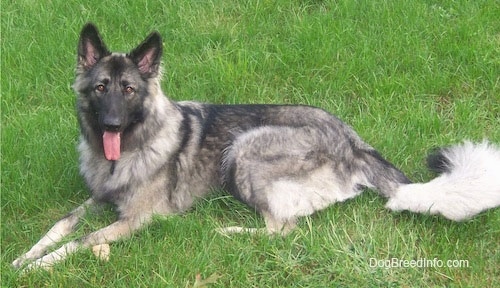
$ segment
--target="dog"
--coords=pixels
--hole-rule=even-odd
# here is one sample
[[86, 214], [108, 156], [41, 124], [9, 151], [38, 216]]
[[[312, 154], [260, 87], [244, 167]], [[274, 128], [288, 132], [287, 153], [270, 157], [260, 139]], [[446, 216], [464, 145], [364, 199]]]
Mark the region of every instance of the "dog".
[[[487, 142], [476, 144], [467, 142], [438, 150], [429, 161], [432, 168], [442, 174], [428, 183], [413, 183], [398, 169], [358, 136], [352, 128], [333, 115], [319, 108], [297, 105], [216, 105], [191, 102], [174, 102], [166, 97], [160, 88], [162, 45], [160, 33], [154, 32], [128, 54], [110, 52], [93, 23], [83, 26], [78, 44], [76, 78], [73, 87], [77, 95], [77, 115], [81, 132], [79, 146], [81, 173], [91, 193], [90, 198], [58, 222], [26, 253], [13, 262], [14, 267], [28, 269], [51, 266], [77, 250], [111, 242], [128, 236], [151, 221], [153, 216], [184, 212], [191, 208], [195, 200], [207, 196], [212, 189], [224, 189], [260, 213], [265, 221], [265, 228], [225, 227], [222, 232], [264, 231], [270, 234], [285, 234], [294, 228], [298, 217], [309, 215], [332, 204], [355, 197], [367, 188], [375, 190], [388, 199], [387, 207], [393, 211], [407, 210], [419, 213], [439, 214], [456, 221], [467, 219], [483, 211], [500, 205], [500, 148]], [[87, 209], [102, 203], [112, 203], [120, 216], [116, 222], [46, 254], [47, 250], [73, 231]]]

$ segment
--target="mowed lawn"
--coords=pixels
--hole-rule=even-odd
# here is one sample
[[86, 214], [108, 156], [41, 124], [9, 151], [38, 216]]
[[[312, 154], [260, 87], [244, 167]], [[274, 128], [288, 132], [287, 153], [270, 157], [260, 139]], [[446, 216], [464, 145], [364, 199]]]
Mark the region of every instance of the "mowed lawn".
[[[173, 99], [229, 104], [238, 103], [282, 103], [320, 106], [343, 119], [355, 128], [361, 136], [415, 181], [427, 181], [434, 176], [425, 169], [425, 154], [434, 147], [460, 142], [464, 139], [500, 141], [500, 6], [497, 0], [464, 1], [390, 0], [357, 1], [353, 0], [201, 1], [37, 1], [22, 0], [1, 2], [1, 287], [196, 287], [456, 287], [494, 287], [500, 285], [500, 209], [489, 211], [463, 223], [453, 223], [438, 216], [392, 213], [384, 209], [385, 200], [370, 190], [355, 199], [331, 207], [299, 222], [299, 228], [286, 237], [271, 237], [263, 235], [238, 235], [227, 238], [215, 232], [215, 228], [233, 225], [264, 227], [262, 217], [221, 191], [215, 191], [212, 198], [202, 200], [188, 213], [155, 220], [153, 224], [128, 239], [112, 243], [109, 262], [100, 261], [87, 249], [77, 253], [51, 270], [21, 274], [9, 265], [15, 258], [29, 249], [55, 222], [88, 197], [88, 191], [79, 174], [76, 146], [79, 132], [74, 110], [75, 97], [71, 87], [74, 77], [78, 34], [84, 23], [91, 21], [98, 25], [109, 48], [114, 51], [128, 51], [142, 41], [149, 32], [157, 29], [164, 38], [164, 91]], [[76, 238], [104, 226], [116, 219], [111, 207], [98, 217], [88, 215], [78, 229]]]

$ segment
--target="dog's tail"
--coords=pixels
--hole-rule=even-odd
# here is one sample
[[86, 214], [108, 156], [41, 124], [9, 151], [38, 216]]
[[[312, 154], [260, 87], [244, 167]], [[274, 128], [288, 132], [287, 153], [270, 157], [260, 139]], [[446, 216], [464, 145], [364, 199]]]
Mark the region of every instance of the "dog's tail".
[[406, 210], [419, 213], [438, 214], [455, 221], [465, 220], [474, 216], [483, 211], [500, 206], [500, 148], [485, 141], [476, 145], [467, 141], [461, 144], [437, 150], [428, 157], [428, 165], [430, 169], [440, 174], [437, 178], [425, 183], [404, 184], [399, 186], [386, 204], [386, 208], [395, 211]]

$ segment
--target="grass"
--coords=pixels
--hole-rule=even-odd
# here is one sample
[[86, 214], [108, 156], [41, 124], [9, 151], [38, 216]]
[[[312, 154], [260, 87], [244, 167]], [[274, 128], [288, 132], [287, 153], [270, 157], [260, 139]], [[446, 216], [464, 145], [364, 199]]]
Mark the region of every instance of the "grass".
[[[197, 273], [205, 280], [211, 275], [220, 276], [210, 287], [330, 287], [335, 286], [430, 287], [441, 286], [486, 287], [498, 286], [500, 210], [492, 210], [464, 223], [452, 223], [441, 218], [403, 213], [391, 214], [383, 208], [385, 201], [371, 192], [301, 220], [298, 229], [285, 238], [243, 235], [227, 238], [214, 233], [215, 228], [228, 225], [263, 226], [261, 218], [241, 204], [221, 193], [200, 202], [188, 213], [157, 220], [132, 238], [112, 244], [110, 262], [100, 262], [88, 251], [82, 251], [55, 267], [52, 272], [38, 271], [23, 276], [9, 266], [11, 261], [31, 247], [55, 221], [87, 198], [87, 189], [78, 174], [76, 146], [78, 131], [74, 110], [74, 96], [70, 86], [73, 80], [78, 32], [86, 21], [93, 21], [99, 26], [111, 50], [128, 51], [155, 28], [164, 36], [165, 90], [174, 100], [194, 100], [217, 103], [296, 103], [320, 106], [350, 123], [360, 135], [416, 181], [431, 179], [422, 162], [426, 150], [465, 139], [500, 141], [500, 8], [495, 0], [467, 1], [386, 0], [364, 1], [226, 1], [89, 1], [84, 4], [74, 0], [48, 1], [1, 1], [1, 84], [1, 154], [1, 287], [193, 287]], [[469, 267], [383, 268], [369, 266], [371, 259], [411, 259], [468, 260]], [[113, 220], [111, 210], [103, 216], [87, 219], [78, 232], [80, 236]]]

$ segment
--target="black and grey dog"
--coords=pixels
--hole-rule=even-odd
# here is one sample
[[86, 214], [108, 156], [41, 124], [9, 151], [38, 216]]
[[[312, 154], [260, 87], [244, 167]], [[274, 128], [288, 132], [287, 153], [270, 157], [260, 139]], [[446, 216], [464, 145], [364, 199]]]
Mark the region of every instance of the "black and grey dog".
[[[334, 116], [321, 109], [307, 106], [275, 105], [215, 105], [192, 102], [174, 102], [166, 97], [160, 88], [162, 45], [161, 36], [156, 32], [151, 34], [136, 48], [127, 54], [113, 53], [108, 50], [94, 25], [86, 24], [81, 32], [78, 48], [78, 63], [74, 89], [77, 94], [77, 110], [81, 133], [79, 148], [81, 172], [91, 192], [91, 198], [60, 221], [28, 252], [12, 262], [15, 267], [33, 268], [50, 266], [78, 249], [111, 242], [129, 235], [150, 221], [155, 213], [163, 215], [187, 211], [197, 198], [204, 197], [214, 188], [223, 188], [262, 214], [265, 220], [267, 232], [284, 234], [294, 227], [298, 217], [309, 215], [330, 205], [357, 196], [366, 188], [374, 189], [389, 200], [387, 207], [392, 210], [406, 210], [441, 215], [453, 220], [462, 220], [489, 208], [500, 206], [500, 148], [486, 142], [478, 144], [466, 143], [438, 150], [434, 163], [442, 174], [428, 183], [412, 184], [408, 178], [359, 137], [353, 129]], [[104, 202], [115, 204], [119, 217], [117, 221], [78, 240], [67, 243], [53, 252], [46, 254], [47, 249], [73, 231], [88, 206], [96, 205]], [[252, 228], [228, 227], [220, 230], [227, 233], [257, 230]]]

